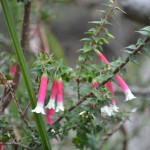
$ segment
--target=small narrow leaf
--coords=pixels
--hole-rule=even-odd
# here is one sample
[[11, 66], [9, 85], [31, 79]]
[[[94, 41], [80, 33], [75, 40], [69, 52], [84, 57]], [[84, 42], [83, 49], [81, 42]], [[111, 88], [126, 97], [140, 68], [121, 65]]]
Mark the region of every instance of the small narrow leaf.
[[130, 58], [130, 61], [138, 65], [140, 65], [138, 61], [137, 62], [137, 57], [134, 55], [133, 54]]
[[133, 52], [128, 50], [122, 50], [125, 52], [129, 54], [131, 54]]
[[132, 44], [133, 45], [131, 45], [125, 48], [133, 50], [136, 49], [136, 46]]
[[145, 44], [144, 40], [139, 38], [137, 42], [137, 45], [144, 45]]
[[137, 32], [141, 34], [141, 35], [148, 36], [150, 35], [150, 33], [146, 31], [135, 31]]
[[90, 38], [84, 38], [79, 41], [90, 41], [92, 39]]
[[139, 30], [144, 30], [150, 32], [150, 26], [146, 26], [148, 27], [145, 27]]
[[89, 43], [86, 42], [84, 45], [83, 51], [85, 52], [83, 53], [87, 52], [91, 50], [91, 48], [89, 44]]
[[100, 24], [102, 22], [100, 21], [92, 21], [88, 23], [96, 24]]
[[116, 38], [111, 34], [107, 33], [106, 36], [110, 38], [114, 38], [112, 39]]
[[116, 9], [124, 13], [125, 14], [127, 14], [125, 11], [118, 7], [116, 7]]

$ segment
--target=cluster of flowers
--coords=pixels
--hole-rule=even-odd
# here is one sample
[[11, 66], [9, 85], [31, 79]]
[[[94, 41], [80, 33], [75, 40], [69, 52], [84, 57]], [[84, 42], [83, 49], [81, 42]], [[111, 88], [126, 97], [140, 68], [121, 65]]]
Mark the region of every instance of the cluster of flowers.
[[[46, 110], [46, 120], [48, 124], [53, 124], [54, 121], [53, 121], [51, 117], [53, 117], [56, 110], [56, 112], [59, 112], [60, 110], [63, 111], [64, 111], [63, 100], [63, 94], [62, 83], [62, 79], [60, 78], [58, 79], [54, 79], [52, 85], [50, 96], [50, 99], [46, 107], [45, 106]], [[44, 73], [41, 77], [40, 85], [38, 95], [37, 105], [36, 105], [35, 109], [32, 110], [32, 112], [39, 113], [41, 113], [45, 115], [44, 104], [46, 96], [46, 93], [48, 85], [48, 77], [47, 73]], [[55, 109], [55, 100], [57, 96], [57, 105]]]
[[[126, 98], [125, 101], [131, 100], [136, 98], [131, 92], [131, 91], [126, 83], [122, 78], [122, 77], [117, 74], [116, 73], [115, 77], [119, 84], [125, 94]], [[118, 112], [119, 108], [116, 106], [116, 102], [115, 98], [113, 98], [111, 99], [112, 103], [112, 104], [109, 105], [111, 106], [105, 106], [101, 108], [101, 112], [102, 114], [110, 116], [115, 115], [114, 111], [115, 112]], [[97, 50], [96, 52], [100, 60], [104, 62], [109, 65], [110, 65], [108, 61], [105, 57], [101, 52]], [[111, 81], [108, 81], [105, 85], [106, 89], [107, 87], [109, 91], [110, 89], [111, 94], [114, 95], [114, 93]], [[97, 88], [98, 84], [99, 83], [95, 80], [92, 81], [92, 86], [94, 89]]]
[[[46, 119], [48, 124], [53, 124], [54, 120], [53, 122], [52, 118], [54, 115], [55, 111], [57, 112], [61, 110], [62, 111], [64, 111], [63, 100], [62, 80], [61, 78], [60, 78], [58, 79], [59, 78], [53, 80], [52, 85], [50, 96], [50, 99], [48, 103], [45, 108], [46, 108]], [[44, 73], [41, 77], [40, 85], [38, 95], [38, 99], [36, 107], [32, 111], [32, 112], [45, 114], [44, 106], [46, 94], [46, 92], [48, 84], [48, 77], [47, 73]], [[128, 86], [122, 78], [122, 77], [117, 74], [116, 73], [115, 77], [126, 96], [126, 100], [125, 101], [131, 100], [135, 98], [136, 98], [131, 92], [131, 91]], [[119, 109], [116, 105], [116, 101], [115, 98], [111, 98], [112, 104], [108, 105], [110, 106], [105, 106], [101, 108], [101, 110], [102, 114], [110, 116], [114, 115], [116, 114], [114, 113], [119, 111]], [[108, 61], [101, 52], [97, 50], [96, 52], [100, 60], [101, 60], [110, 66], [109, 62]], [[105, 84], [105, 87], [109, 90], [113, 96], [114, 94], [112, 83], [113, 82], [109, 81]], [[98, 84], [99, 83], [95, 80], [93, 80], [92, 82], [92, 86], [95, 90], [97, 88]], [[57, 105], [55, 109], [55, 100], [57, 97]]]

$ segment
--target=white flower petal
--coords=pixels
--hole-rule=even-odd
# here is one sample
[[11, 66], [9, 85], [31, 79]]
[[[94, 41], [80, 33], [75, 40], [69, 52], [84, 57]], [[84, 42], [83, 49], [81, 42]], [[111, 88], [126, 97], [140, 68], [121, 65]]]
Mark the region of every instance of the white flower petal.
[[119, 107], [117, 107], [115, 103], [111, 104], [110, 103], [110, 107], [112, 108], [112, 111], [119, 112]]
[[112, 108], [110, 107], [108, 107], [109, 111], [110, 111], [111, 115], [115, 115], [115, 113], [114, 113]]
[[112, 115], [110, 110], [108, 106], [105, 106], [101, 108], [101, 111], [102, 115], [106, 115], [111, 116]]
[[47, 108], [51, 109], [51, 108], [55, 109], [55, 100], [51, 99], [50, 98], [49, 102], [46, 107]]
[[132, 91], [129, 90], [125, 91], [126, 98], [125, 101], [131, 100], [137, 98], [130, 92]]
[[32, 110], [32, 112], [45, 114], [44, 107], [43, 109], [43, 104], [39, 103], [37, 103], [37, 107], [36, 105], [35, 109]]
[[59, 110], [64, 111], [64, 108], [63, 103], [57, 103], [56, 112], [57, 112], [61, 111]]

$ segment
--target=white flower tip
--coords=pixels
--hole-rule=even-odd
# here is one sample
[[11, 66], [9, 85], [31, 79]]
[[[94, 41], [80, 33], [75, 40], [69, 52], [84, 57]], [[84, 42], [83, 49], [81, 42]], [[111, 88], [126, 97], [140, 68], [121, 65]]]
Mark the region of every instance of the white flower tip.
[[137, 108], [135, 108], [131, 110], [131, 113], [135, 113], [137, 110]]
[[32, 112], [39, 113], [41, 113], [45, 115], [44, 109], [42, 104], [37, 104], [36, 108], [32, 110]]
[[137, 98], [130, 92], [132, 91], [129, 90], [125, 91], [126, 98], [125, 101], [127, 101]]
[[115, 113], [114, 113], [112, 108], [110, 106], [109, 108], [109, 112], [110, 110], [111, 115], [115, 115]]
[[55, 101], [54, 100], [50, 100], [46, 107], [44, 108], [48, 108], [51, 109], [51, 108], [55, 109]]
[[59, 110], [64, 111], [64, 108], [63, 103], [58, 103], [56, 108], [56, 112], [57, 112], [61, 111]]
[[115, 114], [113, 113], [111, 108], [107, 106], [105, 106], [101, 108], [101, 111], [102, 115], [106, 115], [111, 116]]
[[53, 133], [55, 133], [55, 130], [53, 129], [50, 131]]
[[116, 106], [116, 104], [111, 104], [110, 106], [112, 109], [112, 111], [119, 112], [119, 107]]

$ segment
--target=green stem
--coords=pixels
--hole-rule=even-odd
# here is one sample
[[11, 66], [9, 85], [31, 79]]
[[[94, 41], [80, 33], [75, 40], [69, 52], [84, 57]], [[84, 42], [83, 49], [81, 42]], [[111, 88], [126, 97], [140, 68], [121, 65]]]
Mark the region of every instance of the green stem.
[[[3, 12], [8, 28], [13, 45], [17, 56], [18, 60], [22, 73], [26, 86], [28, 93], [28, 94], [30, 98], [30, 102], [33, 109], [35, 106], [35, 99], [36, 99], [32, 86], [31, 81], [27, 67], [26, 61], [25, 60], [24, 55], [22, 51], [21, 46], [18, 39], [17, 34], [14, 23], [11, 11], [11, 9], [8, 4], [8, 0], [0, 0], [2, 7]], [[37, 126], [43, 147], [44, 150], [51, 150], [51, 146], [47, 135], [44, 123], [41, 115], [34, 113], [34, 115]]]

